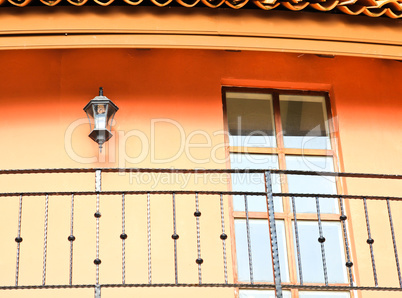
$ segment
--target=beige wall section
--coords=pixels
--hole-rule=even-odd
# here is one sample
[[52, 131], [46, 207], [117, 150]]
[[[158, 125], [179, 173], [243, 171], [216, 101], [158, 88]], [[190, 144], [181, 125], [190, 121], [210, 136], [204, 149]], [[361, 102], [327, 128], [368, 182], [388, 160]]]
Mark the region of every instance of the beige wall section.
[[402, 20], [317, 13], [249, 10], [195, 9], [178, 8], [114, 7], [86, 7], [50, 7], [2, 8], [0, 12], [0, 49], [92, 48], [121, 48], [125, 47], [136, 48], [181, 48], [204, 49], [229, 49], [307, 53], [372, 57], [402, 60]]

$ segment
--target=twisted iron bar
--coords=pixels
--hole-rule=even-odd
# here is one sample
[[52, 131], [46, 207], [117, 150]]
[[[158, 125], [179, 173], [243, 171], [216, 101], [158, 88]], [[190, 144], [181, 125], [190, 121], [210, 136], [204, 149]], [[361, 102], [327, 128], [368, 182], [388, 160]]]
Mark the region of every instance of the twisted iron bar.
[[[157, 190], [153, 191], [145, 190], [134, 191], [128, 190], [121, 190], [117, 191], [80, 191], [74, 192], [75, 195], [84, 196], [89, 196], [98, 194], [107, 195], [121, 195], [123, 192], [127, 195], [154, 194], [155, 195], [172, 194], [173, 192], [177, 194], [185, 194], [187, 195], [196, 193], [206, 195], [242, 195], [246, 194], [249, 196], [266, 196], [266, 192], [253, 192], [231, 191], [213, 191], [191, 190]], [[272, 197], [304, 197], [308, 198], [309, 197], [313, 198], [317, 197], [327, 199], [335, 198], [338, 199], [358, 199], [360, 200], [364, 198], [371, 200], [390, 201], [401, 201], [402, 197], [392, 196], [394, 197], [386, 196], [353, 195], [339, 195], [335, 194], [313, 193], [272, 193]], [[64, 192], [34, 192], [0, 193], [0, 197], [14, 197], [22, 195], [25, 196], [43, 196], [47, 195], [55, 197], [58, 196], [67, 196], [71, 195], [71, 191]]]
[[125, 195], [123, 192], [122, 197], [122, 233], [120, 236], [120, 237], [122, 241], [122, 284], [125, 284], [126, 268], [126, 262], [125, 253], [126, 255], [125, 246], [125, 240], [127, 236], [125, 233]]
[[298, 228], [297, 219], [297, 214], [295, 201], [294, 197], [291, 198], [292, 202], [292, 206], [294, 218], [294, 223], [296, 246], [297, 257], [298, 265], [299, 276], [300, 284], [303, 285], [303, 280], [302, 267], [301, 256], [300, 245]]
[[198, 267], [198, 274], [199, 284], [202, 284], [202, 276], [201, 265], [203, 261], [202, 262], [201, 253], [201, 248], [200, 229], [200, 219], [201, 213], [199, 210], [199, 200], [198, 193], [196, 193], [195, 196], [195, 203], [196, 211], [194, 214], [196, 218], [196, 224], [197, 244], [197, 260], [196, 260]]
[[46, 195], [45, 204], [45, 212], [44, 231], [44, 235], [43, 262], [42, 282], [42, 286], [46, 284], [46, 270], [47, 252], [47, 248], [48, 228], [48, 213], [49, 197], [50, 196]]
[[398, 278], [401, 289], [402, 287], [402, 280], [400, 266], [397, 248], [395, 234], [393, 222], [392, 217], [390, 202], [391, 201], [387, 200], [387, 207], [389, 218], [391, 232], [393, 244], [395, 258], [397, 270]]
[[343, 234], [346, 251], [347, 262], [346, 265], [348, 269], [348, 271], [350, 286], [353, 286], [353, 281], [352, 268], [353, 264], [351, 261], [351, 255], [349, 245], [347, 229], [346, 222], [347, 218], [345, 214], [344, 208], [343, 201], [342, 199], [339, 199], [339, 203], [341, 211], [341, 217], [340, 217], [343, 230]]
[[225, 284], [228, 284], [227, 262], [226, 251], [226, 242], [227, 236], [225, 233], [224, 211], [223, 200], [223, 196], [221, 192], [220, 197], [220, 201], [221, 221], [221, 229], [222, 233], [220, 237], [222, 241], [223, 251], [224, 272], [224, 274]]
[[152, 268], [151, 249], [151, 216], [150, 199], [150, 195], [151, 194], [147, 193], [147, 234], [148, 248], [147, 246], [148, 252], [148, 283], [151, 284], [152, 282]]
[[68, 239], [70, 242], [70, 253], [69, 272], [69, 285], [72, 285], [73, 267], [73, 242], [75, 238], [73, 235], [74, 219], [74, 194], [72, 194], [71, 197], [71, 210], [70, 229], [70, 235]]
[[173, 192], [172, 195], [173, 222], [173, 233], [172, 237], [174, 241], [174, 259], [175, 279], [175, 284], [178, 284], [178, 269], [177, 250], [177, 242], [179, 235], [178, 237], [176, 226], [176, 203], [175, 192]]
[[323, 235], [323, 231], [321, 219], [320, 207], [319, 203], [319, 199], [320, 198], [316, 197], [316, 207], [318, 220], [319, 236], [318, 240], [320, 244], [321, 248], [322, 261], [325, 285], [328, 286], [328, 276], [326, 260], [325, 249], [324, 245], [325, 239]]
[[247, 243], [248, 253], [249, 271], [250, 281], [252, 285], [254, 283], [253, 270], [252, 253], [252, 249], [250, 231], [249, 217], [248, 206], [248, 202], [247, 195], [244, 195], [245, 212], [246, 216], [246, 231]]
[[0, 175], [17, 174], [35, 174], [42, 173], [40, 174], [51, 173], [94, 173], [97, 171], [101, 171], [107, 173], [187, 173], [191, 174], [212, 173], [230, 174], [231, 173], [259, 173], [263, 174], [268, 171], [272, 174], [282, 174], [297, 175], [318, 176], [340, 177], [361, 178], [386, 179], [402, 179], [402, 175], [388, 174], [357, 173], [343, 172], [308, 171], [294, 170], [266, 169], [183, 169], [161, 168], [56, 168], [52, 169], [10, 169], [0, 170]]
[[367, 205], [366, 198], [363, 198], [364, 207], [366, 223], [367, 232], [368, 236], [367, 243], [369, 245], [371, 258], [372, 266], [374, 281], [376, 288], [378, 285], [378, 281], [376, 267], [374, 256], [374, 254], [373, 245], [374, 241], [371, 236], [371, 232], [369, 220], [368, 210]]
[[18, 227], [17, 238], [15, 239], [17, 243], [16, 263], [15, 285], [16, 286], [18, 286], [19, 276], [20, 256], [20, 245], [22, 241], [21, 233], [21, 229], [22, 209], [22, 201], [23, 197], [24, 196], [20, 195], [19, 199], [19, 203], [18, 222]]

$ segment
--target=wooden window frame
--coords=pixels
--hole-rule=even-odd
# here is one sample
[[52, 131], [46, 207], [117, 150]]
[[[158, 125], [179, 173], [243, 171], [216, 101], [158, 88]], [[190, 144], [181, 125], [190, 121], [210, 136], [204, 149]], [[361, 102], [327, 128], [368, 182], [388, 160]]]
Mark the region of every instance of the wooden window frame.
[[[225, 139], [227, 157], [230, 153], [249, 154], [266, 154], [277, 155], [279, 169], [286, 169], [286, 156], [289, 155], [301, 156], [306, 155], [311, 156], [332, 157], [334, 170], [336, 172], [340, 171], [338, 150], [330, 99], [329, 92], [323, 91], [299, 90], [289, 89], [267, 88], [244, 87], [222, 86], [222, 96], [224, 119], [224, 130], [228, 132], [227, 106], [226, 92], [247, 93], [271, 94], [272, 98], [276, 143], [276, 147], [246, 147], [230, 146], [227, 133]], [[280, 110], [279, 95], [308, 95], [323, 96], [325, 100], [329, 134], [331, 149], [313, 149], [285, 148], [282, 133], [282, 124]], [[290, 205], [290, 197], [282, 197], [283, 212], [275, 212], [275, 219], [284, 221], [289, 278], [289, 282], [282, 282], [284, 290], [290, 290], [292, 298], [298, 298], [300, 290], [286, 288], [287, 284], [294, 285], [298, 284], [295, 253], [292, 222], [294, 218]], [[232, 245], [234, 283], [239, 283], [238, 278], [238, 274], [234, 222], [237, 219], [246, 219], [246, 212], [238, 211], [234, 211], [232, 199], [230, 203], [231, 222], [230, 226], [232, 238], [231, 247]], [[297, 221], [317, 221], [317, 213], [297, 213]], [[340, 208], [338, 213], [330, 214], [321, 213], [321, 221], [340, 222]], [[249, 219], [264, 219], [268, 220], [268, 212], [248, 212]], [[282, 193], [289, 192], [287, 179], [286, 175], [281, 174], [280, 177]], [[336, 189], [338, 194], [344, 193], [341, 179], [336, 178]], [[349, 286], [348, 282], [343, 283], [330, 283], [330, 285], [345, 286]], [[305, 281], [304, 285], [323, 285], [323, 283], [306, 283]], [[355, 297], [354, 291], [348, 291], [351, 298]], [[239, 297], [239, 288], [236, 289], [236, 297]], [[346, 204], [346, 211], [348, 218], [350, 215], [348, 209]], [[229, 157], [227, 166], [230, 168], [230, 159]], [[354, 278], [357, 279], [356, 272]], [[343, 236], [343, 228], [341, 232]], [[354, 255], [352, 248], [352, 255]]]

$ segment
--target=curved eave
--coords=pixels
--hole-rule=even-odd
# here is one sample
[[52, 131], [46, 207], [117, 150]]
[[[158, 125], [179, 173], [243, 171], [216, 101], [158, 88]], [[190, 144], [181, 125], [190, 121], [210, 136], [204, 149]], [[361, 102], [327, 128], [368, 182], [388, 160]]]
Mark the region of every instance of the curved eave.
[[106, 10], [101, 7], [30, 7], [29, 9], [5, 8], [0, 9], [0, 49], [101, 48], [169, 48], [270, 51], [368, 57], [402, 60], [402, 21], [385, 18], [350, 17], [343, 15], [327, 15], [318, 13], [277, 11], [272, 13], [256, 10], [218, 10], [203, 8], [194, 8], [190, 10], [183, 8], [119, 7], [110, 7]]

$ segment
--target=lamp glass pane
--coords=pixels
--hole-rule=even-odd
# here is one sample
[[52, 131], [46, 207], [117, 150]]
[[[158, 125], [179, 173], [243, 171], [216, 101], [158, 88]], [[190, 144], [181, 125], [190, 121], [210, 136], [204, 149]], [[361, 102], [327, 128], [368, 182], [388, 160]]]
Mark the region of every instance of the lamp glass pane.
[[108, 106], [105, 104], [96, 104], [92, 107], [94, 107], [94, 115], [95, 129], [106, 129], [107, 121], [107, 110]]

